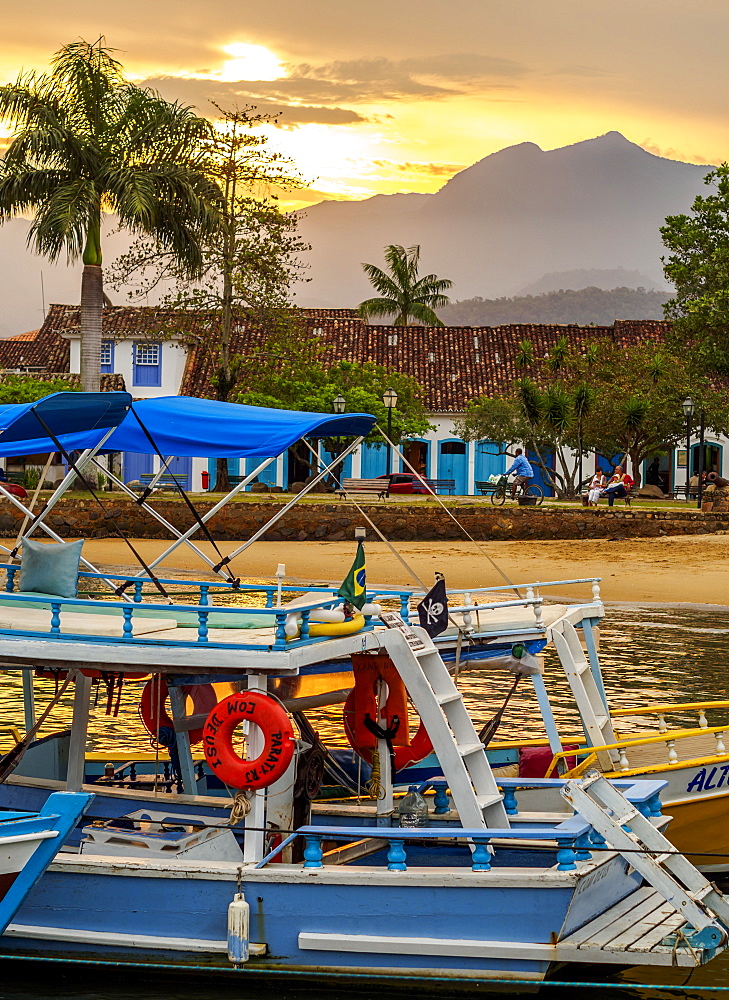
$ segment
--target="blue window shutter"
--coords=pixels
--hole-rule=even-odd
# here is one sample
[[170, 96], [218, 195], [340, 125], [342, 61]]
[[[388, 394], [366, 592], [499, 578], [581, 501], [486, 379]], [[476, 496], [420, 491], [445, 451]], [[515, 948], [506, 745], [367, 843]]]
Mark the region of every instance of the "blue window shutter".
[[143, 341], [134, 343], [133, 372], [133, 386], [161, 386], [162, 344]]
[[114, 369], [114, 350], [115, 346], [113, 341], [102, 341], [101, 350], [101, 356], [100, 373], [113, 373]]

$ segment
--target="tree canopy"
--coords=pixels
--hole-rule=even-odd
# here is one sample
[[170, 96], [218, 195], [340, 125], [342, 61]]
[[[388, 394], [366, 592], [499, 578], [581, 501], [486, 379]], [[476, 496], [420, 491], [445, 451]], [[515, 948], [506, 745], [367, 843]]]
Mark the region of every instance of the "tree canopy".
[[729, 164], [725, 163], [705, 176], [705, 183], [714, 188], [710, 195], [695, 197], [690, 214], [669, 216], [660, 231], [669, 256], [662, 257], [666, 278], [675, 286], [676, 294], [665, 306], [665, 316], [673, 321], [675, 331], [679, 338], [701, 352], [705, 359], [726, 370], [729, 366]]
[[41, 379], [28, 375], [20, 375], [9, 373], [0, 377], [0, 404], [20, 404], [34, 402], [50, 394], [65, 391], [79, 391], [81, 388], [60, 376], [49, 379]]
[[362, 267], [379, 296], [364, 300], [359, 307], [359, 313], [364, 319], [394, 317], [393, 326], [404, 326], [414, 322], [429, 326], [444, 326], [434, 310], [448, 305], [450, 300], [445, 293], [453, 284], [451, 280], [438, 278], [434, 273], [419, 278], [420, 245], [407, 248], [397, 245], [388, 245], [384, 251], [389, 273], [371, 263], [363, 263]]
[[105, 214], [115, 214], [121, 226], [133, 232], [153, 234], [192, 275], [201, 265], [200, 235], [214, 232], [219, 225], [219, 189], [198, 166], [201, 142], [211, 135], [211, 125], [187, 107], [167, 102], [154, 91], [138, 87], [125, 79], [121, 65], [99, 38], [94, 44], [81, 40], [64, 46], [54, 55], [50, 74], [21, 73], [16, 82], [0, 87], [0, 117], [14, 130], [0, 169], [0, 222], [25, 212], [34, 214], [28, 240], [40, 254], [56, 261], [64, 251], [70, 262], [82, 258], [84, 266], [81, 293], [81, 370], [83, 387], [88, 390], [99, 390], [103, 296], [102, 265], [102, 221]]
[[[608, 341], [595, 341], [582, 352], [572, 348], [563, 337], [543, 360], [535, 362], [530, 342], [525, 342], [520, 353], [524, 374], [507, 393], [492, 398], [482, 397], [471, 402], [457, 428], [465, 439], [501, 442], [493, 447], [512, 455], [515, 445], [524, 443], [537, 454], [536, 463], [559, 495], [573, 495], [578, 489], [579, 452], [596, 452], [610, 460], [614, 455], [629, 456], [634, 477], [639, 483], [641, 464], [647, 456], [667, 450], [683, 440], [686, 428], [681, 403], [689, 393], [706, 416], [706, 426], [723, 433], [729, 424], [729, 409], [725, 393], [713, 387], [709, 379], [688, 354], [665, 346], [648, 343], [627, 346]], [[556, 452], [556, 469], [546, 458]]]

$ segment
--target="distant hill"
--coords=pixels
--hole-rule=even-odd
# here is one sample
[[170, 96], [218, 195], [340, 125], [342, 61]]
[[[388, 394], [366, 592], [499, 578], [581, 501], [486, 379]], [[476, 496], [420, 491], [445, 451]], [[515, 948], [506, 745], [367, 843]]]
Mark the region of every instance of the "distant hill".
[[670, 297], [666, 292], [623, 287], [607, 290], [596, 287], [588, 287], [576, 290], [564, 289], [537, 295], [518, 296], [510, 298], [486, 299], [479, 297], [458, 301], [438, 311], [439, 316], [447, 326], [492, 326], [529, 323], [544, 324], [612, 325], [615, 320], [641, 319], [660, 320], [664, 318], [662, 306]]
[[637, 289], [642, 288], [650, 290], [667, 288], [667, 284], [663, 278], [657, 279], [643, 273], [622, 268], [602, 269], [591, 269], [581, 268], [569, 271], [551, 272], [544, 275], [539, 279], [513, 291], [516, 296], [537, 295], [548, 292], [566, 289], [577, 290], [596, 287], [600, 289], [611, 290], [619, 288]]
[[[660, 258], [663, 250], [659, 229], [668, 214], [688, 211], [695, 196], [704, 191], [703, 178], [711, 167], [679, 162], [652, 155], [616, 132], [547, 152], [532, 143], [522, 143], [493, 154], [455, 175], [439, 192], [428, 195], [380, 195], [363, 201], [325, 202], [306, 209], [301, 216], [301, 236], [314, 247], [308, 256], [310, 282], [298, 289], [297, 301], [300, 306], [354, 307], [372, 292], [360, 262], [383, 264], [383, 249], [387, 244], [421, 245], [422, 273], [434, 272], [455, 282], [451, 297], [463, 300], [477, 295], [490, 298], [548, 291], [558, 287], [664, 287]], [[540, 285], [545, 276], [580, 273], [587, 272], [582, 281], [560, 280], [550, 288]], [[600, 271], [609, 281], [588, 276]]]

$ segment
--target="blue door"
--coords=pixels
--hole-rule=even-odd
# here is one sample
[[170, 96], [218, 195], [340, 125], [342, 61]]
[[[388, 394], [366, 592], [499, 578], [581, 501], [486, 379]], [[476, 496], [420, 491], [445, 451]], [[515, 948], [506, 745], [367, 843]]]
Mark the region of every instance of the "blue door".
[[[438, 473], [436, 479], [451, 479], [455, 481], [454, 495], [463, 495], [467, 494], [468, 448], [466, 442], [456, 439], [439, 442], [438, 451]], [[437, 492], [442, 493], [447, 491], [440, 490]]]
[[385, 475], [387, 470], [387, 446], [383, 446], [377, 447], [371, 444], [364, 444], [361, 448], [361, 478], [366, 479], [373, 479]]
[[[352, 454], [350, 453], [343, 462], [339, 462], [333, 469], [331, 474], [339, 481], [344, 478], [351, 478], [352, 474]], [[321, 457], [321, 464], [329, 465], [334, 459], [334, 455], [327, 451], [322, 445], [320, 453]], [[321, 465], [319, 470], [321, 472]]]
[[[543, 489], [544, 496], [553, 496], [554, 491], [550, 485], [545, 480], [541, 468], [537, 463], [537, 456], [532, 450], [527, 450], [527, 457], [532, 466], [534, 476], [532, 483], [539, 486]], [[554, 469], [555, 463], [555, 455], [553, 452], [548, 454], [542, 454], [542, 459], [549, 469]]]
[[191, 487], [192, 457], [174, 457], [169, 462], [167, 466], [167, 471], [175, 475], [176, 478], [183, 490], [189, 491]]
[[[269, 486], [273, 486], [277, 485], [276, 478], [277, 463], [274, 461], [258, 474], [257, 478], [258, 482], [263, 483]], [[246, 461], [246, 467], [245, 474], [249, 475], [265, 460], [262, 458], [248, 458]], [[250, 490], [250, 484], [246, 489]]]
[[125, 483], [138, 481], [141, 474], [148, 474], [153, 472], [153, 456], [149, 454], [142, 454], [126, 452], [123, 455], [123, 479]]
[[475, 444], [475, 467], [474, 482], [487, 481], [491, 475], [502, 475], [506, 468], [506, 456], [498, 453], [498, 446], [495, 442], [480, 441]]

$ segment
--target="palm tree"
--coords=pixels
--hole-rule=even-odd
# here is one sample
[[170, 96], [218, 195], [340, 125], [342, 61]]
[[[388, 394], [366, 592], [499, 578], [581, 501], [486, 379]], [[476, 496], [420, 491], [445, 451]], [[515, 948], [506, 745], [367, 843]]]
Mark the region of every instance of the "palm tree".
[[397, 245], [390, 245], [385, 248], [385, 258], [389, 267], [389, 274], [372, 264], [363, 263], [362, 267], [376, 291], [380, 293], [380, 297], [367, 299], [360, 304], [359, 313], [364, 319], [395, 316], [393, 326], [404, 326], [413, 321], [429, 326], [444, 326], [433, 310], [448, 305], [450, 300], [444, 292], [452, 287], [452, 281], [440, 278], [433, 274], [418, 278], [420, 246], [407, 248]]
[[0, 223], [25, 212], [35, 215], [27, 241], [54, 262], [64, 250], [70, 262], [81, 257], [84, 264], [81, 291], [81, 374], [84, 391], [99, 390], [103, 296], [101, 231], [103, 213], [115, 213], [121, 226], [136, 233], [150, 233], [194, 274], [201, 264], [199, 237], [217, 228], [219, 190], [197, 165], [201, 141], [211, 134], [211, 125], [186, 107], [164, 101], [157, 93], [130, 84], [100, 37], [93, 45], [81, 40], [64, 46], [54, 56], [50, 74], [21, 73], [15, 83], [0, 87], [0, 114], [15, 130], [0, 169]]

